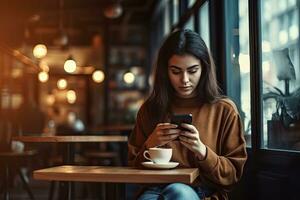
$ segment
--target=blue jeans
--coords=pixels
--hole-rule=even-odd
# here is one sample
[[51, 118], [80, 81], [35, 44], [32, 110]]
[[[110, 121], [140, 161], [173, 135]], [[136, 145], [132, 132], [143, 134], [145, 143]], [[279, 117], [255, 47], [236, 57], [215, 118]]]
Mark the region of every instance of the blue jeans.
[[209, 196], [213, 193], [211, 190], [207, 189], [202, 189], [199, 187], [193, 187], [185, 184], [179, 183], [174, 183], [167, 185], [150, 187], [145, 190], [139, 197], [138, 200], [182, 200], [186, 199], [191, 200], [199, 200], [203, 199], [208, 196]]

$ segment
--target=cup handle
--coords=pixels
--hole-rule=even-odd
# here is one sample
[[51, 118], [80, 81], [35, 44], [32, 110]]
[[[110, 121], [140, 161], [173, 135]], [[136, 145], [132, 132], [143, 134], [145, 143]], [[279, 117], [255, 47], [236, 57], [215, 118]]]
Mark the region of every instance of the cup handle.
[[150, 157], [149, 152], [147, 149], [145, 152], [144, 150], [143, 156], [148, 160], [152, 161]]

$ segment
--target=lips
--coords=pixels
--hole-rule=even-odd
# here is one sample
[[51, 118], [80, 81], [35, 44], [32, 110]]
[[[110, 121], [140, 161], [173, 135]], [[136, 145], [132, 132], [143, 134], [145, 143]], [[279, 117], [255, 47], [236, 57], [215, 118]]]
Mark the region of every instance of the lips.
[[190, 86], [186, 86], [188, 87], [180, 87], [180, 90], [187, 91], [191, 90], [193, 88]]

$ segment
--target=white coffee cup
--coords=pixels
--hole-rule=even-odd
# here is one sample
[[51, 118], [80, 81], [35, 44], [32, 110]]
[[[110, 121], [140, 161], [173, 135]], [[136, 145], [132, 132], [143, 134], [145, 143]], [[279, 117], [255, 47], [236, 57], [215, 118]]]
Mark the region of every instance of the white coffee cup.
[[149, 148], [149, 150], [144, 151], [144, 153], [143, 154], [146, 159], [152, 161], [153, 163], [162, 164], [167, 163], [171, 160], [172, 154], [172, 149], [170, 148], [160, 148], [154, 147], [156, 148]]

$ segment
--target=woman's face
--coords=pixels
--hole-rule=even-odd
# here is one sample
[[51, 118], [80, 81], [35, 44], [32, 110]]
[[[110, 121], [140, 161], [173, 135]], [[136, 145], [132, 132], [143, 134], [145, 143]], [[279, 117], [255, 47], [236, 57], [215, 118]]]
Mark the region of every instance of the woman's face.
[[168, 74], [171, 84], [175, 90], [176, 91], [176, 95], [182, 98], [188, 98], [196, 96], [196, 88], [199, 82], [201, 75], [202, 69], [201, 65], [200, 60], [192, 55], [188, 54], [183, 54], [185, 55], [174, 55], [169, 59], [168, 64]]

